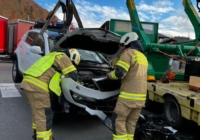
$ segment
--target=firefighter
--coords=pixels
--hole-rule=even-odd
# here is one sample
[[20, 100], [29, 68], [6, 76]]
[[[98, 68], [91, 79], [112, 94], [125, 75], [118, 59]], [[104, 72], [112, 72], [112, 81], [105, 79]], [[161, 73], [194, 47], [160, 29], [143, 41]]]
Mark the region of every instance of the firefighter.
[[132, 140], [134, 139], [135, 127], [139, 117], [141, 110], [145, 105], [147, 86], [147, 75], [148, 63], [147, 59], [143, 53], [144, 53], [143, 49], [140, 43], [138, 36], [135, 32], [131, 32], [126, 34], [120, 39], [120, 46], [124, 48], [118, 57], [118, 61], [117, 59], [113, 72], [112, 70], [108, 75], [108, 78], [114, 80], [121, 79], [121, 84], [119, 97], [118, 97], [115, 108], [112, 115], [113, 129], [113, 140]]
[[23, 79], [21, 86], [26, 96], [31, 108], [32, 112], [32, 117], [33, 139], [36, 140], [51, 140], [53, 139], [52, 132], [52, 128], [53, 114], [51, 106], [50, 93], [56, 94], [58, 96], [62, 95], [61, 94], [60, 82], [61, 80], [61, 74], [70, 77], [74, 80], [77, 81], [78, 79], [75, 65], [78, 65], [80, 61], [80, 56], [79, 52], [75, 49], [67, 49], [69, 50], [64, 53], [65, 52], [53, 52], [48, 54], [41, 58], [32, 65], [29, 69], [24, 72]]

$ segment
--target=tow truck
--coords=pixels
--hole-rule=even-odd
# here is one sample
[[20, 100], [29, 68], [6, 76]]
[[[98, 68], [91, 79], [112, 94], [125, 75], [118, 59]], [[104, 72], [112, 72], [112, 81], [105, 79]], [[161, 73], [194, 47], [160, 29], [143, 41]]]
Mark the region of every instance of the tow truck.
[[[199, 26], [200, 24], [200, 19], [191, 1], [192, 0], [183, 0], [182, 2], [185, 12], [189, 18], [194, 28], [196, 37], [193, 41], [181, 43], [175, 45], [169, 44], [158, 44], [158, 23], [140, 22], [136, 7], [134, 0], [127, 0], [126, 2], [127, 6], [130, 16], [131, 21], [126, 20], [110, 19], [109, 30], [122, 35], [128, 32], [134, 31], [138, 34], [141, 40], [142, 45], [145, 50], [145, 54], [148, 59], [149, 64], [148, 71], [148, 78], [147, 76], [148, 85], [146, 107], [151, 107], [152, 102], [162, 103], [163, 107], [163, 112], [166, 122], [171, 126], [175, 128], [180, 129], [185, 119], [195, 122], [196, 124], [200, 126], [200, 93], [196, 91], [189, 90], [189, 82], [191, 76], [195, 76], [199, 77], [200, 75], [199, 66], [200, 68], [200, 46], [199, 48], [200, 30]], [[178, 61], [178, 69], [173, 69], [171, 65], [173, 61]], [[147, 32], [143, 29], [148, 26], [151, 27], [151, 33]], [[200, 9], [198, 5], [199, 5], [200, 0], [197, 0], [197, 8]]]

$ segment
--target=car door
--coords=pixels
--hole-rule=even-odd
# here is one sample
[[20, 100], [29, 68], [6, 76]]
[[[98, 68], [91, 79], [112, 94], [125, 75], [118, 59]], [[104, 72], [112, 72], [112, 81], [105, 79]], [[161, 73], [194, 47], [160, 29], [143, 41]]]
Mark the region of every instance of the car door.
[[27, 68], [28, 60], [27, 61], [27, 56], [28, 56], [30, 52], [29, 51], [30, 47], [33, 43], [33, 37], [34, 39], [33, 34], [33, 33], [34, 32], [30, 31], [26, 33], [25, 36], [25, 37], [22, 43], [19, 47], [21, 48], [21, 53], [19, 57], [20, 57], [21, 61], [21, 70], [19, 70], [23, 73]]
[[26, 34], [24, 34], [24, 35], [17, 45], [17, 50], [16, 48], [15, 52], [17, 56], [18, 66], [19, 71], [21, 72], [25, 71], [24, 70], [23, 64], [25, 55], [26, 54], [24, 49], [25, 47], [25, 42], [24, 41], [26, 37]]
[[[25, 65], [25, 69], [27, 69], [39, 59], [45, 54], [45, 48], [44, 39], [43, 35], [40, 34], [36, 32], [30, 32], [30, 38], [33, 39], [30, 45], [27, 45], [26, 59]], [[39, 46], [41, 49], [43, 53], [42, 54], [38, 54], [31, 52], [30, 48], [34, 46]]]

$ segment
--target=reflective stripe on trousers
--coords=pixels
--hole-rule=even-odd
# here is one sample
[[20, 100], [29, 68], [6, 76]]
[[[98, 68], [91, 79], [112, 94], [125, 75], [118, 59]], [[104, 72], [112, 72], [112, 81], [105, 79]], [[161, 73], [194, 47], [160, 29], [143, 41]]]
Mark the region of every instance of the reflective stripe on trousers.
[[52, 135], [52, 130], [51, 129], [47, 131], [37, 132], [37, 138], [40, 139], [46, 140], [50, 140], [50, 139]]
[[127, 138], [127, 134], [121, 135], [117, 135], [113, 134], [113, 140], [129, 140]]
[[146, 94], [132, 93], [124, 92], [120, 92], [120, 93], [119, 97], [124, 99], [133, 100], [141, 100], [139, 101], [143, 100], [146, 100]]
[[23, 80], [33, 84], [34, 85], [47, 92], [49, 92], [48, 85], [42, 81], [36, 78], [29, 76], [24, 76], [24, 79]]
[[36, 129], [36, 124], [34, 123], [32, 123], [32, 129]]
[[134, 140], [134, 135], [132, 134], [127, 134], [127, 140]]

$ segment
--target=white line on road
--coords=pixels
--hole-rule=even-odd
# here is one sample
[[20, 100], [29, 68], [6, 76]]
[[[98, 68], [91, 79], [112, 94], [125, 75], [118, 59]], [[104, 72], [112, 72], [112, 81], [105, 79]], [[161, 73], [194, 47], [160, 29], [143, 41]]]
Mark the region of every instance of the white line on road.
[[6, 98], [15, 97], [21, 97], [21, 95], [17, 89], [15, 90], [1, 90], [2, 98]]
[[14, 84], [16, 83], [0, 83], [0, 88], [4, 86], [13, 86], [18, 85], [16, 86], [20, 85], [20, 83]]
[[19, 84], [9, 83], [1, 83], [0, 85], [0, 89], [2, 97], [3, 98], [17, 97], [21, 97], [21, 95], [17, 88], [15, 86]]

